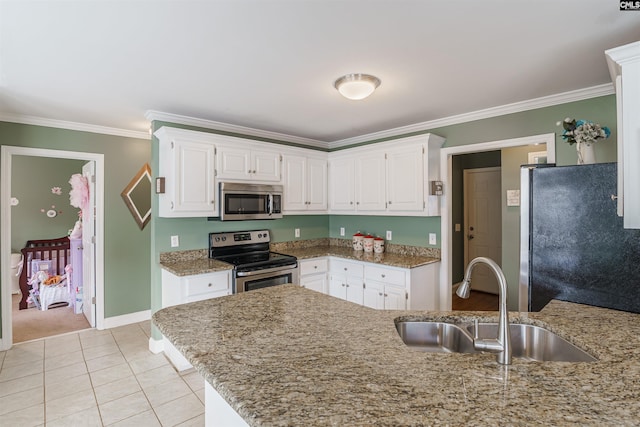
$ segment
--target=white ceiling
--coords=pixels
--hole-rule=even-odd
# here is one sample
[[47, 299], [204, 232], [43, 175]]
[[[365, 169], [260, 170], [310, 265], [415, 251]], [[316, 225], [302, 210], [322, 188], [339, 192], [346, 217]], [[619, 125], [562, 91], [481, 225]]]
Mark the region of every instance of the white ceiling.
[[[0, 118], [34, 117], [146, 132], [149, 125], [144, 112], [152, 110], [248, 127], [326, 143], [499, 106], [610, 83], [604, 50], [640, 40], [640, 12], [620, 11], [618, 0], [341, 0], [118, 1], [0, 0]], [[364, 101], [348, 101], [333, 88], [334, 80], [345, 73], [372, 73], [383, 81], [377, 91]]]

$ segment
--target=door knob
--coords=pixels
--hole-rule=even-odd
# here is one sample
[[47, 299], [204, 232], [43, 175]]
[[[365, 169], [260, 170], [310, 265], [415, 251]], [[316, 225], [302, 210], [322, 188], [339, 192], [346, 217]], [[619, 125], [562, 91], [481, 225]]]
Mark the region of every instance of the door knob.
[[468, 236], [468, 240], [470, 240], [474, 239], [474, 235], [473, 234], [469, 234]]

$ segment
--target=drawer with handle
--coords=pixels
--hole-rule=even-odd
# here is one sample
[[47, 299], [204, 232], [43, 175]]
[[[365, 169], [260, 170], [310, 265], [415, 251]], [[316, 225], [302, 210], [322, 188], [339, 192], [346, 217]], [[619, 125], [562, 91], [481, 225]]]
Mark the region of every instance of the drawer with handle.
[[328, 259], [324, 258], [322, 259], [315, 259], [303, 260], [299, 261], [300, 275], [302, 276], [319, 273], [328, 272]]

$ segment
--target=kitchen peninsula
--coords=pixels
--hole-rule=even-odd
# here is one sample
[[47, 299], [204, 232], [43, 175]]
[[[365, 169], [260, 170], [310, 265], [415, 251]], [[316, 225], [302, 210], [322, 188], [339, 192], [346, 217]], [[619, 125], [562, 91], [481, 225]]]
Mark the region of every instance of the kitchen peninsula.
[[594, 363], [527, 362], [516, 358], [510, 367], [499, 366], [491, 354], [434, 354], [418, 352], [406, 347], [396, 332], [394, 319], [421, 320], [468, 321], [478, 316], [487, 321], [496, 313], [389, 311], [374, 310], [292, 285], [282, 285], [246, 293], [166, 308], [154, 313], [153, 320], [162, 332], [186, 357], [230, 407], [250, 426], [283, 425], [376, 425], [387, 426], [420, 425], [634, 425], [640, 417], [640, 315], [558, 301], [553, 301], [539, 313], [511, 314], [511, 322], [536, 324], [550, 329], [598, 358]]

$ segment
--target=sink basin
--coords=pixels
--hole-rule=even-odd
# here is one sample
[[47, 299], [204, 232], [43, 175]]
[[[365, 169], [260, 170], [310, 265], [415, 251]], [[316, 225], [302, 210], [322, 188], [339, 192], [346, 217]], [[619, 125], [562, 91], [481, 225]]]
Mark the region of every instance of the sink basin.
[[[598, 361], [594, 357], [552, 332], [546, 329], [537, 326], [525, 324], [510, 324], [511, 339], [512, 347], [512, 356], [518, 358], [535, 361], [581, 362], [591, 362]], [[480, 323], [478, 334], [481, 337], [493, 337], [497, 336], [498, 327], [497, 323]], [[472, 334], [474, 329], [473, 325], [468, 325], [467, 330]]]
[[[400, 321], [395, 323], [397, 330], [404, 343], [408, 346], [419, 351], [442, 353], [480, 353], [474, 349], [472, 336], [474, 325], [460, 325], [443, 322]], [[532, 361], [593, 362], [597, 360], [589, 354], [555, 334], [543, 328], [525, 324], [510, 324], [513, 357]], [[478, 334], [480, 338], [491, 338], [497, 336], [497, 323], [480, 323]]]
[[396, 327], [399, 334], [406, 345], [417, 350], [428, 352], [447, 353], [476, 353], [473, 343], [461, 328], [451, 323], [441, 322], [397, 322]]

